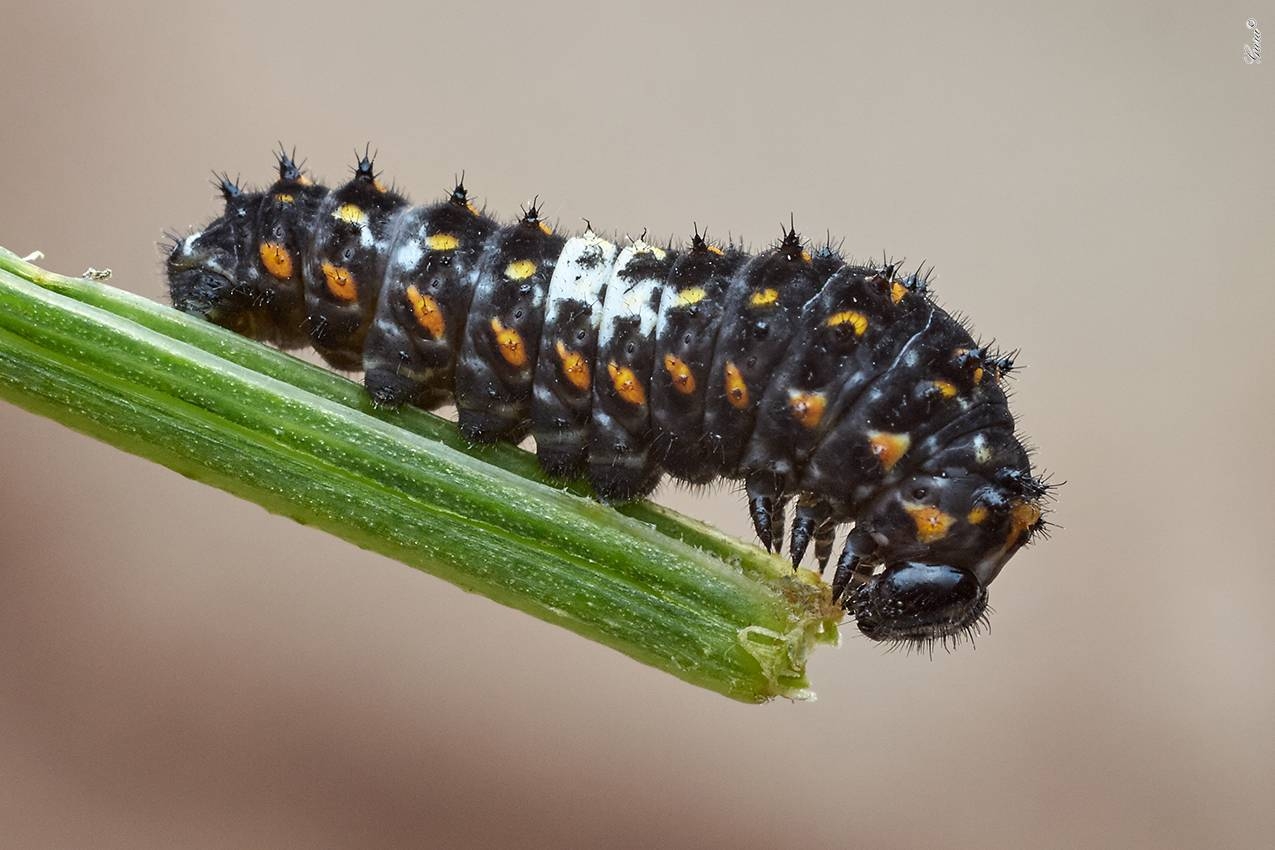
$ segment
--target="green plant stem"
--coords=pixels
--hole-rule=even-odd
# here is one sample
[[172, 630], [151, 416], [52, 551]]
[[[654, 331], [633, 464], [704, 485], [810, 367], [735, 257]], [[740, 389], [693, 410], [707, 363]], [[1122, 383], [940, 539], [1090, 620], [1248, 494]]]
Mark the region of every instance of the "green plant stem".
[[815, 642], [835, 640], [837, 611], [828, 604], [826, 588], [808, 575], [794, 579], [779, 559], [652, 504], [626, 505], [624, 513], [542, 480], [530, 455], [509, 446], [475, 453], [464, 448], [453, 424], [418, 410], [385, 412], [372, 408], [360, 386], [334, 374], [126, 292], [91, 281], [51, 274], [0, 248], [0, 396], [100, 439], [499, 601], [590, 637], [693, 683], [745, 701], [809, 694], [803, 665]]

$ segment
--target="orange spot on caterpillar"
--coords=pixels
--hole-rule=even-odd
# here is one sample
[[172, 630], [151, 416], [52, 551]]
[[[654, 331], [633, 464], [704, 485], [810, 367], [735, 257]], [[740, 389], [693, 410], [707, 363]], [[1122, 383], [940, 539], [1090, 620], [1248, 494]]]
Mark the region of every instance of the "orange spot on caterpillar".
[[1042, 513], [1039, 507], [1027, 501], [1016, 501], [1011, 505], [1010, 516], [1010, 530], [1007, 536], [1006, 546], [1011, 547], [1020, 541], [1023, 535], [1034, 526], [1040, 520]]
[[935, 506], [923, 505], [905, 505], [905, 510], [914, 521], [916, 528], [916, 537], [919, 542], [926, 544], [945, 538], [956, 519]]
[[262, 265], [271, 276], [279, 280], [290, 280], [294, 272], [293, 260], [289, 252], [282, 244], [274, 242], [262, 242], [259, 246], [259, 254]]
[[562, 341], [558, 340], [555, 344], [555, 350], [561, 362], [563, 376], [572, 386], [581, 391], [589, 391], [591, 384], [591, 375], [588, 361], [579, 353], [568, 349]]
[[979, 525], [986, 521], [989, 515], [988, 507], [981, 505], [977, 505], [969, 511], [966, 518], [969, 523], [973, 525]]
[[875, 431], [869, 431], [867, 435], [870, 447], [873, 454], [881, 464], [885, 471], [891, 470], [909, 449], [911, 441], [909, 434], [899, 434]]
[[417, 324], [435, 340], [441, 339], [445, 332], [445, 324], [443, 314], [437, 302], [432, 296], [422, 295], [415, 285], [410, 285], [406, 292], [407, 299], [410, 305]]
[[932, 382], [933, 387], [939, 391], [943, 398], [949, 399], [958, 395], [958, 388], [950, 381], [940, 379]]
[[738, 367], [733, 362], [729, 361], [725, 365], [724, 372], [726, 393], [728, 402], [737, 409], [745, 409], [749, 404], [750, 397], [747, 385]]
[[611, 378], [612, 384], [617, 394], [625, 401], [634, 405], [643, 405], [646, 401], [646, 392], [637, 379], [636, 375], [632, 369], [626, 366], [622, 367], [611, 361], [608, 365], [608, 372]]
[[523, 368], [527, 362], [527, 353], [525, 344], [521, 335], [516, 329], [507, 327], [497, 318], [492, 318], [489, 324], [495, 336], [498, 349], [503, 359], [510, 365], [516, 368]]
[[826, 408], [826, 397], [821, 393], [815, 393], [790, 390], [788, 406], [793, 418], [808, 430], [818, 427]]
[[343, 302], [355, 302], [358, 297], [358, 290], [357, 283], [352, 273], [346, 268], [337, 266], [328, 261], [324, 261], [321, 266], [328, 290], [333, 297]]
[[682, 395], [690, 395], [694, 393], [696, 388], [696, 381], [693, 373], [689, 366], [680, 358], [671, 354], [665, 354], [663, 364], [672, 381], [673, 388]]

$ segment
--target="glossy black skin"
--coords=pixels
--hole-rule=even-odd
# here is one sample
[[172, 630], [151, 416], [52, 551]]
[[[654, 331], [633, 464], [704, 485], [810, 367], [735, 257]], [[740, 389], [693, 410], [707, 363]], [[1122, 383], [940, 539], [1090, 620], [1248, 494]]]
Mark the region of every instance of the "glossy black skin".
[[[593, 394], [592, 375], [583, 387], [567, 379], [562, 375], [557, 343], [570, 355], [578, 355], [589, 367], [598, 362], [598, 325], [603, 307], [599, 300], [567, 297], [556, 303], [547, 303], [533, 388], [532, 427], [539, 464], [551, 476], [562, 479], [577, 479], [585, 477], [588, 471], [590, 430], [592, 426]], [[616, 246], [597, 240], [582, 251], [578, 274], [612, 267], [616, 258]]]
[[[643, 497], [654, 489], [662, 473], [651, 450], [654, 437], [649, 399], [649, 388], [656, 355], [656, 341], [653, 333], [643, 335], [637, 315], [615, 319], [609, 342], [599, 342], [595, 371], [592, 426], [588, 441], [589, 477], [600, 497], [609, 501], [623, 502]], [[646, 304], [649, 310], [658, 314], [663, 285], [675, 261], [674, 252], [646, 252], [638, 254], [609, 286], [640, 287], [643, 281], [655, 281]], [[645, 389], [647, 402], [637, 405], [626, 403], [619, 395], [608, 374], [611, 366], [631, 370]]]
[[[205, 317], [236, 332], [291, 350], [311, 342], [305, 327], [306, 311], [300, 259], [320, 204], [329, 191], [306, 180], [292, 158], [280, 151], [277, 182], [265, 193], [244, 192], [225, 176], [217, 184], [225, 202], [224, 214], [189, 241], [175, 237], [167, 261], [171, 297], [176, 308]], [[283, 281], [271, 275], [262, 266], [256, 246], [258, 237], [281, 243], [293, 253], [292, 274]]]
[[[756, 420], [758, 404], [797, 329], [803, 305], [815, 294], [822, 283], [797, 233], [790, 229], [778, 245], [750, 259], [732, 281], [727, 290], [708, 389], [704, 428], [717, 475], [728, 476], [735, 472], [749, 444]], [[724, 385], [724, 375], [728, 362], [735, 365], [749, 389], [749, 402], [741, 407], [732, 404]], [[759, 305], [753, 302], [753, 294], [773, 289], [778, 296], [773, 302]]]
[[[844, 417], [890, 356], [899, 335], [910, 333], [918, 323], [912, 311], [892, 303], [889, 286], [882, 284], [878, 270], [845, 266], [827, 279], [815, 296], [804, 304], [796, 332], [763, 395], [756, 426], [741, 464], [755, 516], [761, 518], [756, 531], [765, 543], [776, 536], [768, 520], [777, 514], [787, 493], [802, 491], [815, 494], [799, 507], [792, 552], [798, 556], [817, 529], [851, 513], [840, 491], [845, 476], [834, 475], [831, 481], [801, 484], [799, 477], [810, 475], [809, 464], [813, 452], [836, 435]], [[795, 427], [789, 412], [790, 393], [794, 391], [825, 396], [828, 407], [816, 428]], [[829, 327], [826, 318], [846, 309], [857, 311], [868, 320], [868, 331], [861, 337], [849, 322]], [[826, 553], [819, 562], [826, 563]]]
[[[755, 527], [767, 548], [782, 546], [785, 505], [796, 504], [790, 551], [797, 565], [813, 542], [820, 569], [829, 561], [834, 528], [853, 521], [833, 579], [833, 590], [871, 639], [925, 644], [973, 632], [985, 616], [988, 585], [1011, 556], [1039, 530], [1046, 485], [1033, 477], [1001, 384], [1013, 363], [978, 346], [965, 328], [932, 301], [920, 276], [899, 277], [893, 267], [846, 265], [831, 247], [809, 255], [791, 227], [777, 244], [750, 259], [736, 249], [714, 250], [698, 234], [686, 252], [644, 258], [628, 275], [658, 278], [648, 306], [661, 314], [656, 330], [645, 336], [616, 316], [608, 346], [598, 345], [598, 303], [545, 305], [545, 296], [564, 240], [547, 230], [535, 209], [503, 229], [469, 207], [461, 187], [442, 203], [416, 209], [379, 185], [365, 156], [349, 184], [333, 192], [307, 184], [289, 157], [280, 156], [280, 179], [267, 193], [247, 193], [225, 183], [226, 212], [198, 235], [176, 243], [168, 262], [174, 305], [253, 337], [292, 347], [308, 339], [338, 368], [366, 367], [366, 383], [379, 403], [433, 406], [455, 397], [462, 430], [471, 441], [518, 440], [535, 426], [542, 465], [555, 475], [587, 475], [601, 496], [618, 501], [648, 493], [663, 472], [696, 484], [723, 477], [745, 480]], [[447, 325], [442, 339], [423, 333], [405, 297], [409, 283], [439, 299]], [[423, 252], [414, 266], [397, 268], [389, 260], [403, 240], [443, 231], [459, 236], [456, 249]], [[551, 355], [557, 339], [584, 353], [593, 370], [589, 390], [568, 387]], [[333, 299], [319, 269], [324, 260], [345, 263], [358, 277], [358, 300]], [[296, 274], [281, 279], [265, 274], [256, 248], [264, 240], [281, 243], [296, 257]], [[642, 405], [624, 401], [608, 377], [609, 364], [632, 369], [646, 395]], [[514, 365], [498, 347], [491, 320], [517, 333], [526, 359]], [[747, 405], [730, 404], [725, 387], [726, 363], [734, 363], [748, 388]], [[670, 354], [691, 367], [695, 391], [677, 392], [665, 362]], [[366, 233], [331, 215], [344, 202], [367, 211]], [[794, 398], [819, 397], [821, 415], [799, 415]], [[514, 280], [508, 270], [520, 259], [535, 263], [535, 273]], [[706, 293], [692, 306], [676, 299], [695, 286]], [[752, 297], [770, 288], [776, 296], [759, 304]], [[831, 320], [851, 313], [855, 322]]]
[[[669, 271], [661, 305], [661, 325], [657, 328], [655, 363], [650, 390], [651, 417], [653, 432], [653, 453], [660, 465], [673, 476], [690, 483], [705, 484], [718, 477], [718, 465], [704, 423], [707, 395], [698, 385], [706, 381], [712, 370], [726, 290], [749, 256], [737, 248], [715, 249], [696, 232], [689, 249], [676, 259]], [[669, 370], [661, 367], [666, 356], [676, 357], [687, 366], [697, 383], [698, 391], [689, 393], [677, 390]], [[705, 295], [693, 304], [682, 304], [679, 299], [687, 292], [702, 289]]]
[[[307, 181], [288, 157], [281, 157], [278, 182], [262, 197], [258, 210], [257, 234], [280, 244], [295, 258], [303, 255], [312, 225], [325, 194], [324, 188]], [[257, 326], [275, 333], [274, 344], [286, 349], [302, 347], [310, 341], [305, 329], [307, 311], [301, 263], [294, 263], [291, 275], [281, 280], [269, 274], [259, 274], [261, 263], [259, 257], [254, 258], [251, 251], [245, 251], [240, 265], [238, 279], [251, 281], [257, 286], [259, 308], [266, 314]]]
[[[488, 241], [479, 264], [478, 280], [468, 317], [456, 369], [454, 388], [459, 426], [466, 438], [479, 444], [505, 440], [518, 443], [531, 429], [532, 382], [544, 319], [545, 297], [557, 258], [566, 240], [551, 233], [541, 220], [534, 204], [519, 222], [496, 231]], [[499, 353], [491, 328], [492, 318], [520, 334], [527, 359], [523, 365], [513, 365]], [[514, 280], [507, 277], [510, 265], [524, 261], [534, 263], [536, 271], [527, 278]]]
[[879, 578], [858, 588], [848, 600], [847, 607], [853, 614], [862, 633], [875, 640], [904, 641], [923, 644], [973, 631], [984, 617], [987, 604], [987, 590], [967, 571], [949, 566], [904, 562], [891, 565]]
[[[395, 213], [407, 206], [406, 200], [400, 195], [383, 187], [374, 172], [372, 162], [365, 154], [356, 167], [354, 178], [328, 195], [319, 209], [304, 258], [304, 272], [307, 316], [312, 346], [335, 368], [354, 372], [362, 368], [364, 340], [378, 301], [389, 255], [388, 249], [395, 226]], [[326, 283], [321, 267], [324, 262], [331, 262], [349, 270], [357, 281], [357, 298], [350, 302], [334, 296]], [[367, 224], [360, 225], [340, 220], [335, 214], [346, 204], [356, 205], [367, 215]]]
[[[389, 260], [372, 323], [368, 329], [363, 354], [366, 387], [379, 405], [389, 407], [411, 404], [430, 410], [448, 402], [453, 398], [454, 373], [477, 279], [476, 272], [484, 247], [498, 225], [471, 205], [462, 182], [446, 201], [405, 211], [397, 226], [396, 252]], [[438, 303], [444, 334], [436, 338], [416, 320], [408, 293], [410, 287]], [[429, 237], [455, 237], [456, 247], [429, 247]], [[414, 239], [419, 254], [414, 262], [401, 250], [406, 239]]]

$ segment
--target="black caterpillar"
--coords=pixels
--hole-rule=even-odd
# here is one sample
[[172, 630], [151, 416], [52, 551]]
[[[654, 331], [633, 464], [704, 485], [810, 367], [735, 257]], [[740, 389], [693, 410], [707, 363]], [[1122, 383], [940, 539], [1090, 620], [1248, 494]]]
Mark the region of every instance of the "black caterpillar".
[[722, 477], [745, 480], [754, 527], [766, 549], [783, 545], [785, 504], [796, 501], [789, 553], [796, 566], [812, 542], [820, 571], [827, 566], [837, 525], [854, 522], [834, 574], [833, 590], [869, 638], [925, 643], [973, 633], [985, 620], [987, 587], [1010, 557], [1045, 525], [1041, 510], [1049, 486], [1032, 474], [1001, 385], [1013, 362], [977, 344], [965, 327], [933, 302], [922, 274], [901, 275], [894, 264], [847, 264], [831, 243], [811, 253], [790, 225], [775, 245], [752, 256], [735, 246], [717, 246], [696, 230], [689, 246], [660, 248], [639, 239], [621, 250], [592, 231], [568, 239], [553, 233], [534, 202], [516, 222], [502, 226], [474, 206], [461, 180], [443, 202], [416, 207], [380, 182], [365, 151], [350, 182], [333, 191], [311, 182], [291, 156], [279, 151], [277, 182], [265, 192], [248, 192], [222, 176], [225, 213], [199, 233], [175, 240], [166, 262], [174, 306], [283, 349], [310, 344], [338, 370], [364, 370], [366, 386], [379, 405], [458, 406], [460, 429], [475, 444], [535, 437], [539, 462], [554, 477], [588, 477], [601, 499], [623, 501], [649, 494], [663, 473], [698, 484]]

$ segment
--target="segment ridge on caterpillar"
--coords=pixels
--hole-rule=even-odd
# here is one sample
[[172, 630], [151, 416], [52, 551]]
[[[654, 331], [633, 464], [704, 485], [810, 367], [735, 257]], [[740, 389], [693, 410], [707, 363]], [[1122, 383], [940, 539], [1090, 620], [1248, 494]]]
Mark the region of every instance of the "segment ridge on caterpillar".
[[620, 247], [592, 230], [570, 238], [554, 232], [534, 200], [516, 221], [502, 225], [474, 205], [461, 177], [444, 200], [416, 207], [381, 181], [366, 150], [345, 185], [332, 189], [317, 184], [281, 148], [276, 182], [265, 191], [246, 191], [223, 175], [217, 181], [226, 209], [201, 231], [173, 240], [166, 263], [175, 307], [283, 349], [310, 345], [337, 370], [363, 370], [366, 387], [380, 406], [456, 404], [462, 433], [476, 444], [534, 436], [538, 460], [549, 475], [588, 479], [603, 500], [622, 501], [648, 495], [664, 474], [695, 484], [723, 478], [744, 481], [754, 528], [766, 549], [782, 549], [788, 506], [795, 508], [788, 549], [795, 567], [811, 547], [820, 572], [831, 558], [836, 530], [850, 526], [832, 580], [833, 594], [870, 638], [923, 645], [971, 634], [985, 622], [988, 586], [1014, 554], [1042, 530], [1049, 485], [1034, 474], [1002, 388], [1014, 360], [975, 342], [966, 327], [931, 300], [925, 274], [902, 275], [893, 263], [848, 263], [831, 241], [812, 252], [790, 222], [776, 243], [752, 255], [733, 244], [717, 245], [696, 227], [688, 245], [661, 248], [640, 238]]

